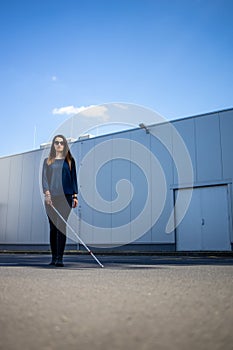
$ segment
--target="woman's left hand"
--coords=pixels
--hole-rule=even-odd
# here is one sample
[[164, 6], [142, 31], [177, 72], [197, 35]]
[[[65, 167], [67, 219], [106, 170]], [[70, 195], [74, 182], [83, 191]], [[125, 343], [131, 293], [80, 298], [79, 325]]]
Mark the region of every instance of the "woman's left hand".
[[73, 203], [72, 207], [75, 208], [78, 206], [78, 199], [77, 198], [73, 198]]

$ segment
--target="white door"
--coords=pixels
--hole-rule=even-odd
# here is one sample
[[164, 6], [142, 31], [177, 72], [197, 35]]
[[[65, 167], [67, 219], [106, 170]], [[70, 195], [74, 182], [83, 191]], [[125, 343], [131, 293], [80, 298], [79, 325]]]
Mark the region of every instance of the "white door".
[[[231, 250], [229, 226], [228, 195], [228, 190], [227, 185], [223, 185], [219, 186], [202, 187], [193, 189], [191, 203], [185, 216], [180, 224], [176, 229], [176, 242], [178, 251], [212, 250], [217, 251], [224, 251]], [[185, 199], [185, 198], [192, 189], [180, 189], [176, 191], [176, 197], [179, 190], [179, 195]], [[175, 215], [176, 215], [177, 220], [181, 214], [181, 208], [177, 208]]]

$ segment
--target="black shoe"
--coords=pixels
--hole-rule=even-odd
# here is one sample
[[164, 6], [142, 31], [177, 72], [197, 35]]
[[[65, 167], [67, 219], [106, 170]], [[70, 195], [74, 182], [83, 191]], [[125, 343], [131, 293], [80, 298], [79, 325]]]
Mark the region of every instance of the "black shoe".
[[52, 258], [51, 262], [48, 264], [51, 266], [55, 266], [57, 261], [56, 258]]
[[64, 267], [64, 264], [62, 259], [58, 259], [55, 264], [56, 267]]

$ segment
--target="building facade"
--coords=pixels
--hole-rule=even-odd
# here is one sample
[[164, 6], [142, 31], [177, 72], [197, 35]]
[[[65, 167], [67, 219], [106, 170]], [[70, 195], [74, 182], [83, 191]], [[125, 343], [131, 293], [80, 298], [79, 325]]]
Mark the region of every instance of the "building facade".
[[[97, 249], [128, 249], [142, 251], [233, 251], [233, 195], [232, 191], [233, 163], [231, 152], [233, 148], [233, 109], [229, 109], [148, 126], [148, 130], [141, 128], [75, 141], [71, 146], [71, 152], [76, 160], [79, 186], [79, 207], [73, 210], [68, 223], [85, 243]], [[41, 186], [41, 173], [43, 160], [47, 154], [44, 148], [21, 154], [0, 158], [1, 179], [0, 186], [0, 249], [28, 249], [49, 249], [48, 221], [45, 213]], [[83, 249], [74, 233], [69, 231], [67, 249]]]

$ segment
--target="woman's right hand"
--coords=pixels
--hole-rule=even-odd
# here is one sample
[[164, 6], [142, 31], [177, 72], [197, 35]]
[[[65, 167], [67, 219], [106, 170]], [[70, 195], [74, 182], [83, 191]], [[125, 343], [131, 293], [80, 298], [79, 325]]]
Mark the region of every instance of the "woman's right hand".
[[48, 205], [52, 205], [52, 203], [51, 196], [49, 191], [45, 192], [45, 203]]

